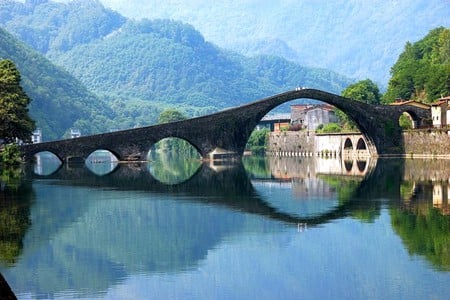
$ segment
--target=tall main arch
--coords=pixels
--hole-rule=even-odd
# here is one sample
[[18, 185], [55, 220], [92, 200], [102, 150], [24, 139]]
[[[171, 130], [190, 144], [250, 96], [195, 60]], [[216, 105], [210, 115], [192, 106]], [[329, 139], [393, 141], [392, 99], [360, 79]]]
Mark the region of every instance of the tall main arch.
[[176, 122], [138, 128], [59, 141], [36, 144], [24, 145], [22, 150], [26, 158], [30, 159], [36, 153], [43, 151], [49, 151], [55, 154], [63, 161], [73, 156], [85, 158], [96, 149], [106, 149], [113, 153], [121, 160], [125, 160], [129, 157], [144, 159], [148, 151], [153, 144], [164, 138], [171, 137], [181, 138], [191, 143], [200, 153], [203, 158], [208, 158], [210, 153], [218, 148], [240, 155], [242, 155], [249, 136], [263, 116], [276, 107], [286, 102], [297, 99], [314, 99], [328, 103], [338, 108], [347, 114], [356, 124], [367, 141], [367, 147], [371, 155], [403, 154], [404, 150], [402, 135], [398, 120], [403, 111], [413, 111], [421, 120], [429, 117], [430, 112], [416, 107], [404, 106], [371, 105], [315, 89], [300, 89], [286, 92], [244, 105], [209, 115]]

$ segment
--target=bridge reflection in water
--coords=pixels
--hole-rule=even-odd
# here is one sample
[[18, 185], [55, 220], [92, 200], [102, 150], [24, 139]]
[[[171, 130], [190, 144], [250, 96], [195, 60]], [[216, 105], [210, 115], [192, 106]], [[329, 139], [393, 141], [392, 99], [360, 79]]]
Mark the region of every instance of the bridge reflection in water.
[[[388, 164], [390, 169], [395, 167], [395, 171], [400, 177], [397, 181], [403, 181], [400, 192], [403, 199], [414, 198], [426, 181], [431, 188], [434, 206], [446, 208], [450, 198], [450, 162], [446, 160], [384, 160], [371, 157], [359, 158], [311, 157], [243, 157], [243, 164], [230, 164], [214, 161], [203, 163], [197, 160], [181, 159], [170, 156], [162, 156], [152, 162], [140, 164], [119, 164], [116, 158], [108, 152], [91, 156], [84, 164], [69, 164], [63, 166], [57, 158], [50, 153], [41, 153], [36, 155], [36, 160], [33, 169], [34, 176], [46, 178], [87, 177], [108, 176], [112, 178], [119, 177], [124, 174], [137, 173], [149, 177], [153, 184], [162, 186], [169, 185], [175, 185], [187, 182], [198, 182], [197, 177], [204, 178], [206, 172], [209, 176], [232, 169], [245, 169], [254, 185], [266, 182], [288, 183], [292, 186], [299, 180], [315, 179], [321, 176], [333, 175], [350, 177], [360, 182], [373, 181], [373, 176], [381, 176], [373, 173], [377, 169], [384, 169]], [[377, 166], [377, 162], [381, 162], [381, 166]], [[109, 174], [118, 171], [116, 175]], [[413, 186], [407, 188], [408, 183]]]
[[[437, 200], [437, 186], [441, 186], [441, 191], [448, 190], [450, 161], [392, 160], [365, 161], [365, 172], [361, 172], [357, 162], [353, 162], [354, 171], [349, 171], [344, 162], [311, 158], [263, 158], [245, 157], [243, 163], [230, 166], [201, 164], [190, 177], [163, 184], [150, 174], [151, 164], [119, 164], [110, 173], [100, 176], [92, 172], [84, 165], [64, 165], [51, 174], [45, 167], [28, 170], [27, 177], [39, 181], [29, 181], [28, 193], [21, 196], [20, 202], [6, 201], [3, 209], [4, 215], [15, 220], [17, 224], [23, 223], [21, 234], [1, 235], [6, 237], [3, 244], [18, 250], [6, 258], [6, 264], [16, 265], [5, 273], [21, 290], [45, 294], [76, 289], [103, 292], [132, 274], [155, 274], [193, 269], [214, 249], [225, 240], [246, 230], [263, 231], [268, 222], [278, 224], [280, 230], [309, 231], [320, 225], [344, 218], [351, 218], [364, 222], [374, 222], [382, 210], [389, 211], [394, 231], [401, 239], [410, 254], [424, 256], [436, 269], [450, 271], [449, 241], [448, 193]], [[44, 265], [43, 277], [52, 279], [36, 283], [33, 273], [28, 266]], [[66, 199], [61, 192], [69, 190], [88, 198]], [[95, 274], [97, 279], [88, 283], [82, 281], [86, 274]], [[122, 192], [132, 192], [133, 198], [119, 198]], [[35, 174], [33, 170], [47, 170], [41, 175]], [[24, 245], [31, 245], [32, 249], [23, 250]], [[82, 226], [89, 222], [89, 232]], [[75, 282], [70, 283], [66, 278], [73, 278]], [[136, 263], [135, 257], [139, 257], [140, 264]], [[122, 227], [126, 220], [129, 227]], [[229, 214], [230, 210], [238, 213]]]

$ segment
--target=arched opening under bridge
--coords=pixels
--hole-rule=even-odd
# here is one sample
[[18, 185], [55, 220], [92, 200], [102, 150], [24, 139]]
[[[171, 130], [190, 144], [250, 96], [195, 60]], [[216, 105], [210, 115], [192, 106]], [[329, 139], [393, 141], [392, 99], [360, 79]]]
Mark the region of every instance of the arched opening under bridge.
[[157, 180], [162, 183], [169, 184], [178, 184], [187, 180], [193, 176], [199, 169], [201, 165], [201, 156], [196, 147], [195, 147], [186, 140], [178, 138], [171, 137], [169, 138], [165, 138], [159, 141], [152, 146], [148, 154], [148, 168], [151, 175]]

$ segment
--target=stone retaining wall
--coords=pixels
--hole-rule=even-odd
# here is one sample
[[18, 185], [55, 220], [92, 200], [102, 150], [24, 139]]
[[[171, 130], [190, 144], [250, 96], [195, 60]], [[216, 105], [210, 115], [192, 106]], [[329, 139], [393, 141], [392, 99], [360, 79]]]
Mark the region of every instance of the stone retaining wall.
[[[358, 140], [364, 137], [360, 133], [326, 134], [320, 134], [316, 135], [313, 131], [300, 130], [302, 131], [298, 131], [272, 132], [269, 137], [267, 152], [268, 155], [275, 156], [309, 156], [332, 157], [347, 157], [349, 158], [358, 157], [362, 158], [370, 156], [367, 148], [361, 149], [357, 149]], [[346, 140], [350, 140], [352, 147], [349, 149], [344, 149], [344, 144]]]
[[405, 155], [409, 157], [450, 157], [450, 136], [449, 131], [436, 129], [428, 129], [426, 130], [412, 130], [403, 132], [403, 135], [405, 147]]
[[[347, 154], [347, 150], [342, 150], [342, 139], [335, 135], [317, 135], [313, 132], [301, 131], [272, 132], [269, 137], [267, 153], [274, 156], [328, 156], [332, 157], [343, 156], [353, 156], [364, 157], [368, 155], [368, 152], [364, 150], [351, 151]], [[405, 150], [403, 154], [407, 157], [421, 157], [450, 158], [450, 131], [437, 129], [425, 129], [423, 130], [412, 130], [403, 132], [404, 146]]]
[[295, 131], [273, 132], [270, 134], [269, 138], [267, 151], [269, 155], [278, 156], [310, 156], [314, 155], [315, 151], [315, 135], [313, 132], [309, 132], [305, 130], [300, 131]]

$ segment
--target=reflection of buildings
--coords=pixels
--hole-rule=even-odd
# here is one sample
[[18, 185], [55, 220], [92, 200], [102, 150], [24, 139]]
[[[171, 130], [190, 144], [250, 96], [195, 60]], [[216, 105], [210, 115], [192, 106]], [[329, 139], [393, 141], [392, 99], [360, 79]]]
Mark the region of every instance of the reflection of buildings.
[[404, 188], [403, 192], [404, 204], [419, 211], [424, 212], [431, 206], [440, 209], [443, 214], [450, 215], [450, 160], [427, 160], [423, 159], [419, 160], [413, 160], [409, 159], [405, 160], [404, 171]]
[[405, 182], [402, 192], [403, 203], [408, 210], [424, 215], [428, 214], [430, 208], [435, 208], [440, 210], [443, 215], [450, 215], [450, 186], [449, 181], [417, 181], [415, 182]]
[[[338, 158], [306, 157], [301, 158], [291, 157], [267, 157], [268, 170], [270, 170], [270, 178], [256, 179], [251, 179], [254, 185], [263, 186], [272, 190], [278, 189], [283, 190], [289, 189], [296, 200], [297, 199], [302, 200], [335, 199], [340, 188], [332, 183], [337, 179], [345, 177], [351, 181], [359, 182], [371, 171], [375, 164], [373, 160], [368, 159], [364, 161], [345, 161]], [[335, 178], [328, 181], [326, 175], [331, 175], [330, 178]]]
[[316, 177], [318, 175], [336, 175], [357, 176], [361, 177], [365, 176], [373, 169], [376, 164], [376, 160], [372, 158], [361, 159], [345, 160], [338, 158], [310, 157], [296, 158], [298, 157], [269, 157], [269, 167], [273, 177], [281, 179], [304, 178]]
[[449, 181], [445, 182], [437, 182], [433, 183], [433, 207], [441, 209], [444, 214], [450, 214], [450, 188]]

